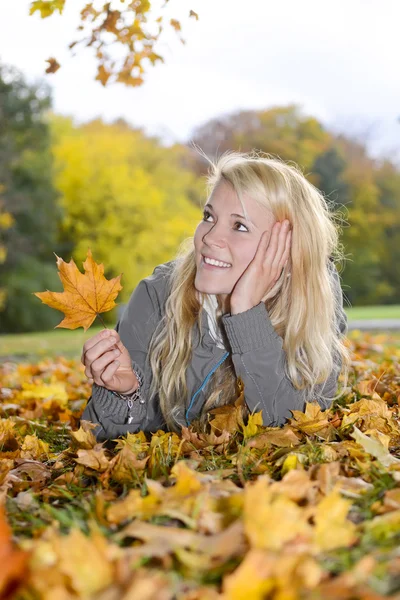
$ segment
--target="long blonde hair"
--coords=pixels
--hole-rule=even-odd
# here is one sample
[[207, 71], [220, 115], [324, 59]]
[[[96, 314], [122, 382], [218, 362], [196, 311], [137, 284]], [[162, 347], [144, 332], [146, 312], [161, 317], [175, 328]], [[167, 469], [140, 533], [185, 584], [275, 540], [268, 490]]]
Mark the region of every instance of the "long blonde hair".
[[[289, 219], [292, 226], [292, 239], [291, 256], [280, 277], [265, 299], [265, 304], [274, 329], [282, 339], [286, 358], [284, 371], [296, 390], [302, 390], [304, 400], [311, 401], [322, 395], [316, 391], [329, 376], [337, 363], [337, 356], [342, 360], [343, 388], [347, 386], [350, 361], [350, 355], [336, 324], [341, 301], [328, 267], [336, 269], [329, 259], [340, 261], [344, 259], [342, 246], [339, 242], [340, 222], [339, 212], [334, 214], [322, 193], [308, 181], [298, 167], [267, 154], [255, 151], [248, 153], [228, 151], [214, 161], [206, 157], [211, 166], [207, 178], [208, 195], [220, 181], [228, 182], [236, 192], [246, 216], [246, 208], [242, 198], [246, 194], [271, 211], [277, 220]], [[204, 294], [197, 292], [194, 285], [196, 270], [194, 242], [192, 236], [181, 245], [172, 270], [169, 293], [165, 307], [165, 315], [157, 327], [150, 344], [149, 355], [153, 376], [150, 392], [151, 397], [158, 393], [162, 412], [168, 427], [172, 430], [179, 431], [177, 416], [184, 414], [187, 397], [186, 371], [191, 359], [194, 330], [201, 331]], [[213, 375], [210, 385], [212, 390], [202, 409], [200, 422], [205, 422], [207, 413], [213, 407], [231, 403], [235, 399], [236, 377], [231, 357]], [[217, 313], [217, 322], [222, 318], [220, 309]]]

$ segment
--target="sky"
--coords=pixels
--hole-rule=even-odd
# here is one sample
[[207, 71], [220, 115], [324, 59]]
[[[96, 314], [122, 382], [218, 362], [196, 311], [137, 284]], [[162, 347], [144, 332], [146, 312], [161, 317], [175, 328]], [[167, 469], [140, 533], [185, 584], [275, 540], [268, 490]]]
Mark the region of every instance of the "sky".
[[[160, 2], [153, 2], [157, 15], [162, 13], [181, 20], [184, 46], [172, 31], [164, 35], [156, 49], [166, 61], [148, 69], [143, 86], [130, 89], [119, 84], [104, 88], [95, 80], [96, 63], [90, 50], [82, 49], [74, 58], [67, 47], [76, 37], [79, 10], [86, 4], [85, 0], [67, 0], [64, 15], [41, 20], [37, 14], [29, 17], [30, 0], [1, 0], [0, 5], [0, 61], [19, 67], [31, 82], [43, 77], [52, 88], [54, 111], [71, 116], [79, 123], [101, 116], [106, 122], [122, 117], [135, 126], [143, 127], [148, 134], [158, 134], [166, 143], [189, 141], [194, 128], [214, 117], [244, 109], [267, 109], [276, 105], [299, 104], [304, 113], [317, 117], [327, 128], [365, 140], [371, 154], [377, 157], [386, 155], [400, 162], [400, 37], [397, 32], [400, 21], [400, 1], [392, 0], [269, 0], [170, 0], [166, 9], [159, 11]], [[54, 55], [63, 66], [55, 75], [45, 75], [46, 60]], [[190, 8], [199, 14], [199, 21], [188, 17]]]

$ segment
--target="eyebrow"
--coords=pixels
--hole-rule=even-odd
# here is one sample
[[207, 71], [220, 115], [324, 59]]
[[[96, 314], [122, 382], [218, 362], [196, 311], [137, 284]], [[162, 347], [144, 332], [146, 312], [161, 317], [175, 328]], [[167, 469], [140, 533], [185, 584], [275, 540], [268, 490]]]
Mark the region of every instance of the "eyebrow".
[[[236, 213], [232, 213], [231, 216], [240, 218], [244, 220], [246, 220], [250, 223], [253, 224], [252, 221], [251, 221], [244, 216]], [[213, 206], [209, 203], [208, 203], [204, 206], [204, 210], [206, 208], [211, 208], [215, 213]]]

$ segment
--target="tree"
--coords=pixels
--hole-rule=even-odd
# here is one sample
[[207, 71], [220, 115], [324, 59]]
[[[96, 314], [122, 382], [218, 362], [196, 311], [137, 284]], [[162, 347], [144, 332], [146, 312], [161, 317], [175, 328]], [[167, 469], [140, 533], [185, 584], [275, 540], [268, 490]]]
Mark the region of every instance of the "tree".
[[48, 89], [42, 85], [28, 85], [20, 74], [14, 69], [0, 65], [0, 180], [2, 213], [0, 219], [3, 226], [0, 225], [4, 259], [0, 276], [0, 286], [5, 294], [0, 331], [22, 331], [48, 326], [56, 320], [29, 294], [37, 289], [38, 281], [44, 286], [57, 284], [50, 265], [53, 251], [57, 250], [57, 223], [60, 217], [56, 194], [52, 181], [52, 159], [50, 149], [50, 138], [46, 115], [52, 103]]
[[[127, 3], [123, 0], [105, 1], [98, 3], [94, 1], [82, 0], [78, 30], [79, 37], [68, 46], [72, 50], [76, 50], [80, 46], [94, 49], [98, 67], [96, 79], [104, 86], [111, 82], [117, 82], [132, 86], [140, 86], [144, 82], [143, 75], [148, 65], [155, 65], [158, 61], [164, 62], [163, 56], [155, 52], [155, 48], [164, 28], [164, 16], [153, 17], [150, 12], [151, 6], [150, 0], [134, 0]], [[36, 0], [31, 3], [30, 14], [39, 13], [42, 18], [48, 18], [57, 12], [62, 14], [68, 0]], [[186, 43], [180, 34], [181, 30], [181, 23], [176, 19], [170, 18], [168, 24], [178, 35], [182, 43]], [[55, 73], [60, 66], [56, 58], [49, 58], [46, 73]], [[198, 16], [194, 11], [190, 10], [189, 15], [197, 20]], [[110, 47], [117, 47], [118, 53], [110, 52]], [[169, 0], [165, 0], [163, 8], [168, 4]], [[122, 55], [122, 59], [117, 59], [116, 55]]]
[[146, 137], [140, 129], [133, 129], [121, 120], [109, 126], [98, 120], [76, 128], [69, 119], [57, 117], [53, 120], [54, 150], [56, 165], [55, 184], [61, 196], [61, 201], [65, 214], [62, 226], [62, 239], [65, 244], [69, 242], [74, 246], [73, 256], [76, 262], [84, 261], [89, 246], [96, 261], [105, 263], [107, 277], [114, 276], [123, 271], [121, 299], [126, 301], [136, 284], [144, 277], [149, 275], [157, 264], [173, 259], [180, 241], [192, 235], [195, 227], [201, 219], [199, 200], [203, 192], [201, 182], [183, 166], [187, 152], [185, 148], [179, 145], [167, 148], [161, 146], [157, 139]]
[[[200, 127], [195, 129], [191, 138], [207, 155], [214, 157], [221, 154], [227, 150], [237, 150], [245, 152], [255, 149], [276, 155], [285, 160], [293, 160], [303, 169], [310, 170], [317, 157], [331, 145], [331, 136], [318, 121], [313, 117], [303, 115], [298, 105], [289, 105], [285, 107], [275, 107], [270, 109], [258, 111], [249, 110], [237, 112], [210, 120]], [[199, 161], [197, 170], [200, 174], [207, 165]]]

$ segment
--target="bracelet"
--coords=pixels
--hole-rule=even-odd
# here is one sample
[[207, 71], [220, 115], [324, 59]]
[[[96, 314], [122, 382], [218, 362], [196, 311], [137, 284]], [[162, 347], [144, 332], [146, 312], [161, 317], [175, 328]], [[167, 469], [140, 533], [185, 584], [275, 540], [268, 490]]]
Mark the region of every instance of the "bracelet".
[[139, 385], [137, 389], [129, 394], [125, 394], [114, 391], [111, 392], [119, 398], [127, 401], [130, 409], [134, 401], [139, 400], [139, 404], [144, 404], [145, 400], [141, 397], [140, 393], [143, 383], [143, 378], [140, 373], [139, 374], [134, 368], [133, 371], [139, 383]]

